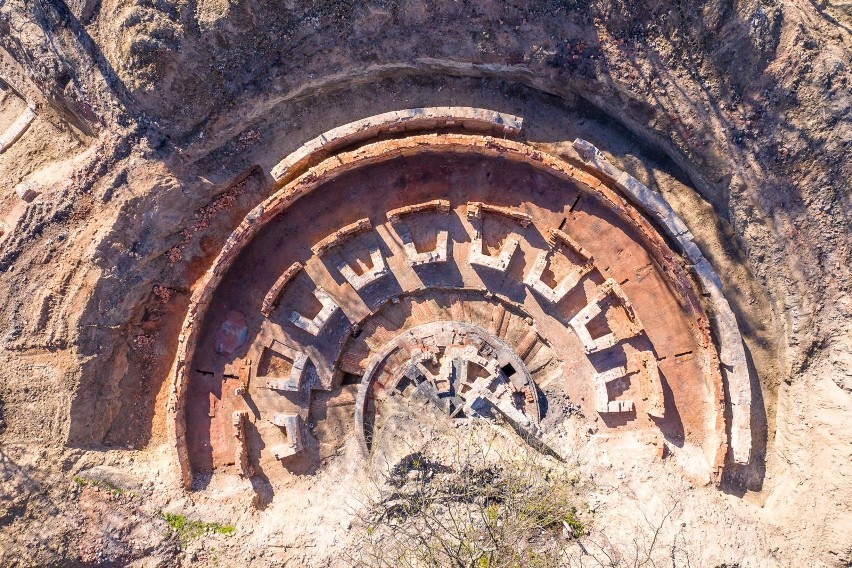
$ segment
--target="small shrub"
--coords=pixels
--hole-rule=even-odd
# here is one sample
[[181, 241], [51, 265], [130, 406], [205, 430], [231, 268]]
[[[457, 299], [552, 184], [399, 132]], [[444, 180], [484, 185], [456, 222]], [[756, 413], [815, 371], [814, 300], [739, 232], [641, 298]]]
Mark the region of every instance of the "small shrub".
[[376, 567], [460, 566], [474, 568], [550, 568], [564, 563], [563, 553], [568, 539], [577, 539], [586, 534], [586, 528], [578, 518], [576, 480], [568, 469], [556, 461], [533, 451], [526, 452], [523, 458], [509, 452], [504, 456], [485, 459], [481, 453], [465, 449], [462, 453], [468, 456], [461, 465], [445, 465], [414, 452], [389, 469], [384, 486], [380, 481], [376, 493], [369, 497], [367, 510], [361, 513], [364, 531], [358, 542], [359, 558], [352, 558], [354, 565]]

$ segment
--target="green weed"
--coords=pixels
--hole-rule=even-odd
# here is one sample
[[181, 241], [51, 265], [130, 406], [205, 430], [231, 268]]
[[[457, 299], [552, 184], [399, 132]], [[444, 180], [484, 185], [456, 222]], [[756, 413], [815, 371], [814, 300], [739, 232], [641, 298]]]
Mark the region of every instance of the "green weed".
[[116, 496], [124, 494], [135, 496], [135, 494], [124, 489], [112, 483], [105, 481], [94, 479], [90, 479], [78, 476], [74, 476], [73, 480], [78, 486], [83, 487], [89, 486], [103, 489]]
[[230, 536], [236, 532], [236, 528], [232, 525], [224, 525], [214, 522], [208, 522], [193, 520], [188, 520], [185, 515], [172, 513], [161, 513], [162, 517], [177, 535], [183, 545], [194, 539], [208, 532]]

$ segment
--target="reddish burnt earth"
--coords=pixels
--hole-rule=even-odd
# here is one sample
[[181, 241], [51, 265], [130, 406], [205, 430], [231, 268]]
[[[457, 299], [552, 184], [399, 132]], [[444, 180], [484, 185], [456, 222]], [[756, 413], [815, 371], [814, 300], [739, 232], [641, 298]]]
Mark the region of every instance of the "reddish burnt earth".
[[[609, 177], [595, 178], [578, 157], [565, 162], [515, 143], [460, 135], [397, 138], [327, 158], [293, 179], [250, 215], [230, 240], [193, 297], [176, 374], [177, 447], [188, 485], [209, 484], [210, 475], [243, 477], [245, 469], [234, 456], [244, 454], [274, 487], [285, 485], [289, 475], [316, 461], [317, 447], [342, 444], [346, 431], [306, 444], [322, 411], [312, 401], [313, 391], [338, 391], [346, 384], [361, 382], [350, 424], [364, 441], [378, 435], [382, 399], [431, 388], [433, 400], [453, 416], [476, 418], [489, 407], [533, 437], [547, 437], [538, 403], [525, 410], [525, 402], [550, 395], [577, 403], [585, 415], [603, 418], [601, 438], [616, 446], [620, 431], [643, 436], [658, 455], [674, 455], [690, 477], [718, 480], [725, 463], [724, 391], [718, 356], [726, 346], [714, 342], [701, 301], [700, 272], [694, 283], [683, 269], [689, 254], [672, 251], [654, 226], [668, 210], [663, 233], [689, 234], [662, 198], [640, 194], [619, 195], [617, 184], [638, 183], [599, 166]], [[237, 313], [249, 323], [249, 342], [227, 353], [215, 346]], [[749, 425], [734, 408], [740, 438], [732, 459], [749, 459]], [[346, 195], [347, 208], [327, 208], [332, 195]], [[243, 427], [233, 412], [247, 416], [247, 438], [231, 431]], [[560, 405], [548, 404], [551, 424], [559, 422]], [[455, 323], [473, 326], [471, 332], [453, 331]], [[716, 340], [730, 341], [721, 329]]]

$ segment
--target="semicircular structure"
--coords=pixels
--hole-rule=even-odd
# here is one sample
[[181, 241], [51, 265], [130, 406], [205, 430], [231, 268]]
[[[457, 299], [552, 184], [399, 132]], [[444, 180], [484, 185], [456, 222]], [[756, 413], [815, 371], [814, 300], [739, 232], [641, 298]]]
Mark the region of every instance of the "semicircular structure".
[[531, 444], [558, 455], [565, 450], [555, 433], [564, 427], [592, 432], [585, 443], [629, 459], [668, 454], [693, 478], [717, 480], [726, 463], [750, 461], [750, 387], [740, 334], [713, 270], [693, 243], [689, 231], [661, 196], [609, 164], [590, 143], [575, 140], [573, 153], [557, 157], [511, 139], [521, 129], [522, 119], [486, 110], [442, 108], [390, 112], [330, 131], [283, 160], [271, 173], [279, 189], [244, 219], [194, 292], [180, 342], [173, 384], [173, 433], [184, 480], [251, 476], [261, 469], [270, 480], [317, 458], [339, 442], [341, 428], [323, 428], [323, 421], [336, 420], [357, 437], [366, 460], [383, 429], [383, 408], [392, 400], [434, 405], [453, 420], [488, 420], [514, 430]]

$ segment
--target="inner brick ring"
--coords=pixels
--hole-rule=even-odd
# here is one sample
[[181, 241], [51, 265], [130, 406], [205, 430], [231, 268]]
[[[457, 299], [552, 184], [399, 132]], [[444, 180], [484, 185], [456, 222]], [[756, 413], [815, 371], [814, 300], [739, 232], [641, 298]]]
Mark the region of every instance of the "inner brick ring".
[[479, 326], [455, 321], [440, 321], [417, 326], [397, 336], [369, 359], [357, 396], [355, 413], [356, 431], [365, 450], [369, 450], [376, 423], [376, 413], [383, 399], [393, 396], [415, 397], [434, 404], [452, 417], [499, 417], [521, 433], [535, 437], [541, 412], [537, 387], [523, 360], [508, 344]]

